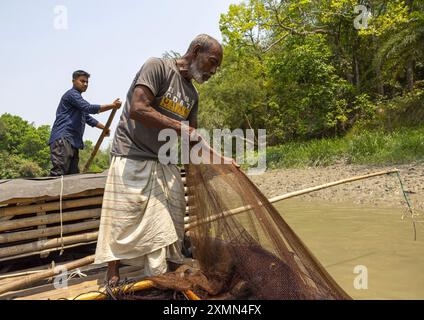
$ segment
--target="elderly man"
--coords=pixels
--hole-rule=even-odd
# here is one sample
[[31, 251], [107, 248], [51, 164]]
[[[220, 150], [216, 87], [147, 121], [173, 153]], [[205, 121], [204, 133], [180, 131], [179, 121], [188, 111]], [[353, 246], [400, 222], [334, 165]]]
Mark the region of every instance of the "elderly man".
[[198, 103], [198, 94], [192, 83], [192, 79], [201, 84], [214, 75], [222, 60], [223, 52], [221, 45], [209, 35], [199, 35], [191, 43], [185, 55], [178, 59], [149, 58], [136, 75], [128, 92], [126, 102], [114, 138], [111, 151], [112, 158], [105, 189], [98, 240], [95, 259], [95, 263], [108, 262], [107, 281], [112, 285], [119, 283], [119, 262], [123, 260], [130, 264], [144, 265], [145, 276], [157, 275], [168, 271], [168, 262], [179, 264], [183, 262], [181, 251], [184, 229], [183, 220], [186, 206], [183, 186], [177, 166], [173, 164], [162, 164], [158, 158], [159, 149], [165, 142], [159, 141], [158, 137], [161, 129], [174, 129], [180, 136], [184, 127], [182, 121], [189, 121], [189, 132], [196, 135]]

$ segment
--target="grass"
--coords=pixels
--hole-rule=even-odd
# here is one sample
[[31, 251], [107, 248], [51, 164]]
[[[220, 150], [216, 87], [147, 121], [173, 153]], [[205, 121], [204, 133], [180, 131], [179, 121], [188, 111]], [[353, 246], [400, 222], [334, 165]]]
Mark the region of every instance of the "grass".
[[424, 160], [424, 126], [419, 128], [405, 128], [390, 132], [378, 131], [368, 131], [357, 134], [351, 134], [341, 138], [334, 138], [314, 140], [306, 142], [293, 142], [282, 145], [269, 147], [267, 149], [267, 168], [295, 167], [320, 166], [326, 166], [338, 163], [355, 164], [378, 164], [383, 165], [407, 163]]

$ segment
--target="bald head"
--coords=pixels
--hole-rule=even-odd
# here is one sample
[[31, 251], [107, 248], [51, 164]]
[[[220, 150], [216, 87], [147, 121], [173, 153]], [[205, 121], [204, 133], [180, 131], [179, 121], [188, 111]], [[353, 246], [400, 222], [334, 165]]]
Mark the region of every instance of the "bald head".
[[205, 34], [200, 34], [193, 39], [184, 57], [187, 61], [189, 66], [189, 72], [190, 78], [194, 79], [197, 83], [202, 83], [208, 80], [211, 76], [215, 74], [222, 61], [223, 55], [223, 50], [221, 44], [217, 40], [210, 36]]
[[186, 54], [190, 54], [194, 52], [196, 48], [198, 48], [199, 52], [206, 52], [212, 50], [217, 50], [222, 52], [222, 47], [220, 43], [214, 38], [206, 34], [200, 34], [194, 38], [190, 44]]

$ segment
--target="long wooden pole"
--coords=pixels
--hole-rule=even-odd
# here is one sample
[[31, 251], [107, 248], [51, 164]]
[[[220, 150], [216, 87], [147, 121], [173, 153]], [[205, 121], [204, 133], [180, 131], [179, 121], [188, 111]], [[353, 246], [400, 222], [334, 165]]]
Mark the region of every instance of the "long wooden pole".
[[[30, 252], [12, 256], [13, 257], [8, 257], [0, 258], [0, 262], [17, 259], [36, 255], [42, 255], [50, 253], [62, 249], [61, 245], [59, 247]], [[87, 245], [96, 244], [97, 242], [97, 237], [93, 240], [86, 242], [77, 242], [73, 244], [65, 245], [64, 245], [63, 249], [68, 249]]]
[[276, 202], [301, 195], [316, 191], [334, 186], [355, 181], [361, 180], [378, 176], [394, 173], [399, 172], [399, 170], [397, 169], [391, 169], [393, 170], [388, 170], [374, 173], [365, 175], [357, 176], [332, 182], [325, 184], [305, 189], [298, 191], [293, 192], [283, 195], [272, 198], [269, 201], [272, 203]]
[[[0, 232], [4, 231], [8, 231], [41, 225], [45, 225], [52, 224], [60, 222], [60, 214], [47, 214], [47, 215], [25, 218], [11, 220], [0, 223]], [[101, 208], [96, 208], [94, 209], [88, 209], [72, 211], [64, 212], [62, 215], [62, 220], [63, 222], [79, 220], [91, 218], [96, 218], [100, 217], [101, 213]]]
[[[31, 252], [54, 248], [61, 248], [61, 237], [58, 238], [50, 239], [46, 240], [38, 241], [25, 244], [8, 247], [0, 248], [0, 258], [9, 257], [26, 253]], [[97, 240], [98, 234], [97, 231], [83, 234], [80, 234], [63, 237], [63, 241], [64, 245], [77, 243], [81, 243]]]
[[101, 145], [106, 135], [106, 133], [110, 126], [117, 111], [117, 109], [112, 109], [111, 113], [99, 138], [91, 154], [84, 167], [83, 172], [83, 174], [87, 172]]
[[[342, 184], [360, 180], [382, 175], [388, 174], [395, 173], [399, 171], [398, 169], [391, 169], [393, 170], [388, 170], [365, 175], [348, 178], [305, 189], [289, 193], [279, 196], [268, 199], [270, 203], [278, 202], [283, 200], [323, 189]], [[195, 227], [201, 224], [211, 222], [221, 218], [241, 213], [253, 208], [249, 205], [223, 212], [219, 214], [213, 215], [204, 220], [197, 221], [193, 221], [193, 222], [189, 219], [185, 219], [185, 229], [186, 231]]]
[[33, 284], [37, 282], [54, 276], [59, 274], [64, 270], [71, 270], [87, 265], [94, 263], [94, 255], [91, 255], [84, 258], [65, 264], [56, 267], [43, 272], [26, 276], [16, 280], [11, 283], [3, 284], [5, 285], [0, 286], [0, 294], [2, 294], [14, 290], [18, 290], [24, 288]]
[[[19, 215], [31, 213], [43, 212], [50, 211], [55, 211], [60, 209], [60, 202], [59, 201], [55, 202], [51, 202], [40, 204], [21, 206], [4, 207], [0, 208], [0, 217]], [[77, 199], [73, 200], [67, 200], [62, 202], [62, 209], [66, 209], [82, 207], [96, 205], [101, 205], [102, 203], [103, 196], [96, 196], [98, 197], [93, 197]]]
[[[18, 241], [34, 239], [51, 236], [57, 236], [61, 234], [66, 234], [89, 230], [98, 229], [100, 225], [100, 219], [88, 221], [65, 225], [63, 227], [59, 226], [51, 227], [47, 227], [42, 229], [38, 229], [1, 234], [0, 235], [0, 244], [10, 243]], [[47, 238], [39, 240], [41, 241], [47, 240]]]

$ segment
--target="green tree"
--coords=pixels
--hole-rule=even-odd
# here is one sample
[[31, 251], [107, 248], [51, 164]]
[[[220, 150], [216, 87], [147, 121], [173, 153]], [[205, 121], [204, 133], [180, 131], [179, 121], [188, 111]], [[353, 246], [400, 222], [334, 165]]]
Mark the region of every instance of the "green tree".
[[34, 177], [41, 176], [46, 174], [39, 165], [35, 162], [21, 157], [17, 155], [11, 155], [4, 151], [0, 151], [0, 179], [8, 179], [28, 177]]
[[[419, 102], [420, 92], [412, 93], [416, 98], [406, 95], [415, 85], [424, 81], [423, 1], [404, 0], [384, 1], [330, 0], [326, 1], [296, 0], [281, 1], [273, 0], [249, 0], [240, 4], [230, 6], [227, 13], [221, 15], [220, 24], [224, 48], [224, 61], [217, 75], [199, 89], [201, 99], [200, 124], [208, 128], [217, 127], [266, 128], [268, 133], [268, 144], [277, 144], [294, 139], [305, 139], [345, 134], [352, 127], [380, 120], [385, 114], [379, 111], [389, 108], [400, 113], [410, 109], [405, 104]], [[368, 15], [368, 29], [355, 29], [354, 22], [358, 15], [354, 8], [359, 4], [367, 4], [372, 15]], [[405, 99], [397, 99], [399, 95], [405, 95]]]
[[273, 95], [270, 104], [269, 122], [275, 127], [284, 128], [282, 138], [291, 139], [321, 137], [331, 135], [337, 135], [338, 131], [344, 133], [348, 126], [348, 122], [356, 108], [354, 104], [354, 91], [352, 86], [349, 82], [337, 75], [336, 69], [332, 63], [332, 53], [324, 35], [316, 34], [303, 38], [294, 39], [291, 43], [287, 44], [287, 50], [282, 51], [269, 60], [269, 74], [267, 78], [271, 79]]
[[396, 32], [391, 32], [387, 31], [382, 37], [382, 43], [375, 57], [374, 64], [385, 65], [385, 75], [388, 81], [395, 81], [400, 78], [404, 78], [406, 83], [406, 87], [408, 91], [412, 91], [414, 84], [414, 72], [415, 64], [422, 64], [424, 60], [424, 13], [415, 11], [409, 16], [409, 20], [395, 27]]
[[0, 141], [1, 163], [0, 176], [4, 178], [29, 177], [44, 175], [48, 174], [50, 158], [48, 142], [50, 131], [50, 126], [40, 126], [38, 128], [19, 117], [6, 113], [0, 116]]

